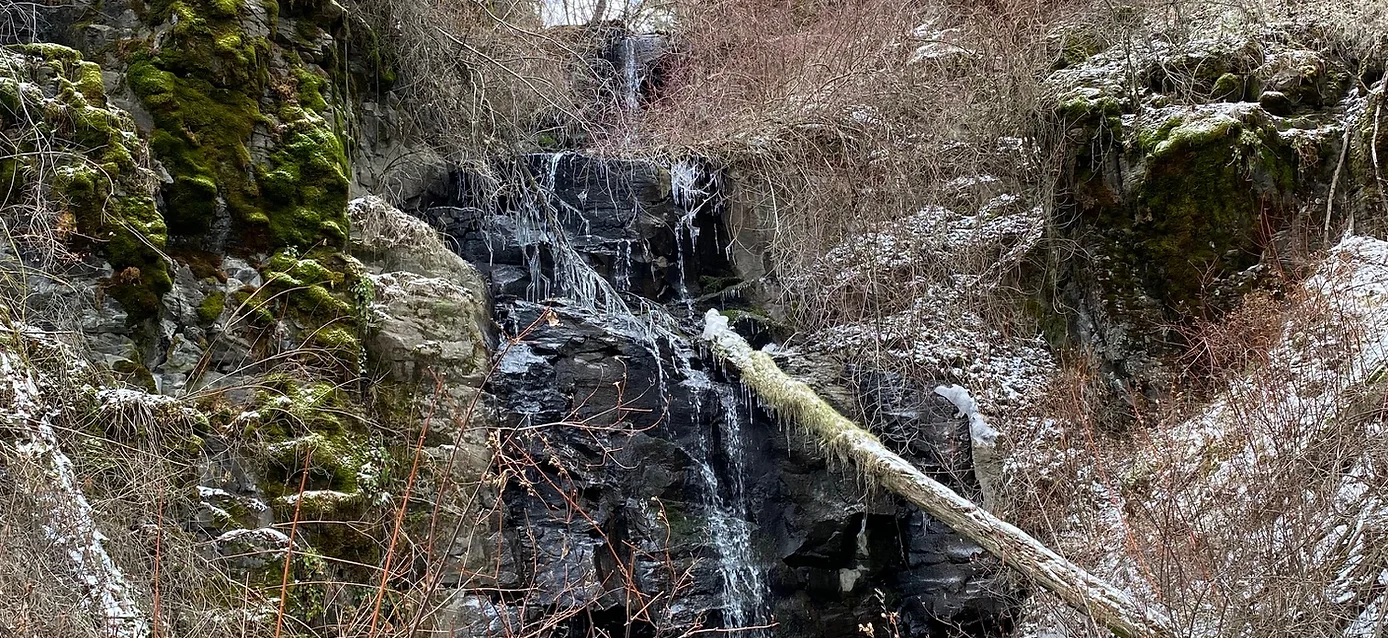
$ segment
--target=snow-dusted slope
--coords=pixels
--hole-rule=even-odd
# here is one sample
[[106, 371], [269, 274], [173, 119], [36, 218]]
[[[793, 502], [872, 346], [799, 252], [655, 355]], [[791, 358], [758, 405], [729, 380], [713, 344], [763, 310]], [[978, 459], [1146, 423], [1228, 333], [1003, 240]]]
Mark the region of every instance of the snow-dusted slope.
[[[1124, 585], [1136, 595], [1168, 607], [1191, 636], [1287, 635], [1367, 637], [1385, 634], [1384, 596], [1388, 586], [1388, 517], [1388, 412], [1385, 408], [1384, 375], [1388, 361], [1388, 242], [1352, 236], [1344, 238], [1291, 299], [1282, 334], [1261, 364], [1230, 382], [1215, 400], [1186, 419], [1172, 419], [1135, 434], [1130, 449], [1109, 449], [1081, 424], [1052, 421], [1010, 433], [1009, 478], [1069, 483], [1070, 501], [1057, 512], [1054, 531], [1062, 548], [1082, 557], [1102, 575]], [[1078, 636], [1084, 623], [1039, 604], [1031, 609], [1027, 635]]]
[[23, 485], [49, 513], [41, 525], [42, 532], [54, 555], [66, 559], [66, 568], [72, 583], [81, 589], [83, 610], [93, 615], [105, 633], [113, 638], [143, 638], [150, 635], [150, 626], [121, 570], [108, 554], [104, 542], [106, 538], [95, 520], [92, 508], [83, 492], [71, 460], [60, 447], [50, 419], [54, 406], [46, 404], [35, 375], [21, 355], [0, 349], [0, 404], [8, 406], [0, 426], [27, 434], [27, 440], [16, 444], [16, 458], [28, 464], [15, 470]]

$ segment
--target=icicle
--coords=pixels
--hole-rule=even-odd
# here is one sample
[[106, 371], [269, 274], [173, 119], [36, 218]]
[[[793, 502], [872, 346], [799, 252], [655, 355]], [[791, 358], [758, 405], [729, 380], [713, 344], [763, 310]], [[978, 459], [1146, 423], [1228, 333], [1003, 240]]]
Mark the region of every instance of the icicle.
[[690, 160], [682, 160], [673, 164], [670, 169], [671, 185], [671, 196], [679, 215], [674, 227], [678, 268], [677, 281], [678, 300], [684, 304], [687, 318], [694, 318], [693, 301], [688, 293], [685, 257], [685, 246], [687, 241], [691, 256], [697, 249], [699, 230], [695, 223], [697, 217], [703, 206], [707, 202], [708, 192], [699, 188], [698, 184], [703, 175], [700, 165]]

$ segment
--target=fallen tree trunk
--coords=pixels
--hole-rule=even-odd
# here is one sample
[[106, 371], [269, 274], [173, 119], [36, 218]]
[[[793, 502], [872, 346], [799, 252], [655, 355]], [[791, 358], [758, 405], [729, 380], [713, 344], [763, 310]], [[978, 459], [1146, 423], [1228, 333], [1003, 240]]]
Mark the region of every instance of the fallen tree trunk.
[[743, 338], [729, 328], [726, 318], [711, 309], [706, 317], [704, 337], [719, 358], [739, 370], [743, 383], [776, 412], [800, 425], [830, 452], [853, 461], [871, 481], [901, 496], [1002, 560], [1122, 638], [1172, 638], [1174, 634], [1163, 611], [1143, 608], [1123, 592], [1052, 551], [1020, 529], [1001, 520], [928, 476], [880, 443], [874, 436], [837, 412], [806, 385], [782, 372], [768, 354], [752, 349]]

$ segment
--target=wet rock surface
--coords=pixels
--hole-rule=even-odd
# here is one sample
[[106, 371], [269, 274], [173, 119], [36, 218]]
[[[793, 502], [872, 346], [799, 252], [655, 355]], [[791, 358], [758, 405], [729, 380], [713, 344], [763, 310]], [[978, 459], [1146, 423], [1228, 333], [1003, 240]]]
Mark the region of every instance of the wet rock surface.
[[[517, 582], [538, 587], [551, 611], [585, 606], [598, 612], [570, 618], [574, 631], [621, 621], [636, 592], [677, 592], [673, 599], [657, 601], [642, 633], [699, 622], [724, 627], [776, 624], [758, 636], [856, 636], [864, 624], [906, 636], [943, 635], [961, 626], [972, 635], [994, 635], [1006, 629], [1010, 596], [978, 549], [908, 506], [863, 488], [848, 469], [827, 464], [813, 444], [784, 429], [681, 337], [695, 328], [690, 319], [709, 302], [747, 309], [740, 296], [708, 294], [740, 283], [739, 274], [718, 247], [728, 242], [715, 178], [696, 169], [604, 160], [566, 153], [531, 156], [509, 170], [523, 179], [522, 185], [497, 183], [477, 175], [457, 174], [421, 210], [487, 278], [499, 331], [497, 369], [486, 385], [498, 402], [503, 447], [532, 460], [505, 489], [504, 571], [515, 570]], [[970, 474], [967, 426], [947, 401], [898, 377], [865, 371], [833, 370], [815, 377], [849, 414], [859, 414], [896, 448], [962, 492], [978, 489]], [[496, 620], [463, 604], [457, 622], [479, 628]]]

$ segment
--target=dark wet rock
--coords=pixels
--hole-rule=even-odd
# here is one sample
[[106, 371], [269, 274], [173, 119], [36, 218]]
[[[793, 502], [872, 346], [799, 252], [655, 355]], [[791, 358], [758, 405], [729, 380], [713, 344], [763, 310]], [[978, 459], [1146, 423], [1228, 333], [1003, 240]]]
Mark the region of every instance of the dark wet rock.
[[[890, 632], [883, 614], [900, 610], [900, 636], [929, 636], [968, 623], [982, 636], [1006, 626], [1007, 597], [994, 591], [995, 564], [978, 559], [978, 550], [892, 498], [866, 490], [849, 468], [828, 464], [816, 446], [763, 412], [677, 334], [698, 327], [683, 319], [707, 304], [746, 304], [743, 295], [710, 293], [739, 288], [741, 267], [719, 247], [729, 244], [721, 178], [705, 162], [662, 166], [564, 153], [531, 156], [490, 174], [507, 176], [500, 182], [477, 173], [457, 173], [420, 211], [454, 240], [456, 249], [487, 277], [499, 331], [498, 365], [487, 387], [501, 409], [502, 454], [532, 459], [505, 488], [504, 547], [519, 582], [541, 588], [552, 613], [584, 605], [587, 621], [615, 632], [630, 586], [645, 592], [679, 592], [659, 612], [673, 625], [728, 623], [757, 615], [732, 605], [715, 522], [731, 502], [753, 531], [745, 548], [764, 589], [762, 618], [778, 622], [775, 636], [854, 636], [865, 623]], [[952, 486], [974, 491], [966, 424], [947, 401], [896, 376], [868, 371], [812, 373], [815, 386], [872, 425], [891, 445]], [[763, 316], [757, 309], [741, 305], [738, 313]], [[763, 340], [774, 336], [773, 330], [757, 330]]]

